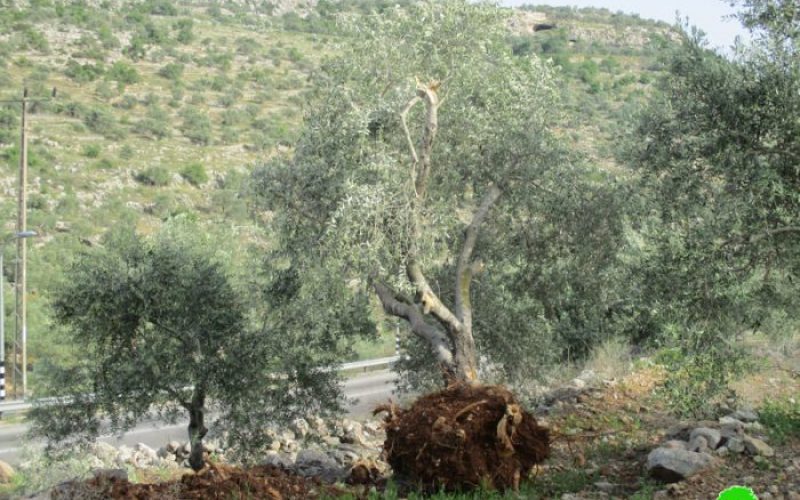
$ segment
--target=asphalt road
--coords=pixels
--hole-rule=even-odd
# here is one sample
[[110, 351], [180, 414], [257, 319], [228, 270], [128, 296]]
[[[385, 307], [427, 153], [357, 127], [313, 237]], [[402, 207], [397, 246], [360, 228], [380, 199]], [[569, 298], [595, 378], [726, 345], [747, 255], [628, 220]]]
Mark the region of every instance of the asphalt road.
[[[344, 392], [347, 397], [356, 400], [348, 409], [350, 417], [362, 417], [368, 415], [375, 406], [391, 397], [396, 375], [387, 369], [365, 373], [344, 381]], [[156, 449], [164, 445], [171, 440], [186, 441], [188, 420], [174, 424], [166, 424], [155, 421], [143, 422], [122, 436], [108, 435], [97, 439], [118, 447], [123, 444], [131, 446], [141, 442]], [[0, 459], [14, 465], [18, 464], [22, 458], [22, 452], [25, 447], [39, 447], [42, 443], [26, 443], [23, 438], [29, 426], [22, 424], [0, 425]]]

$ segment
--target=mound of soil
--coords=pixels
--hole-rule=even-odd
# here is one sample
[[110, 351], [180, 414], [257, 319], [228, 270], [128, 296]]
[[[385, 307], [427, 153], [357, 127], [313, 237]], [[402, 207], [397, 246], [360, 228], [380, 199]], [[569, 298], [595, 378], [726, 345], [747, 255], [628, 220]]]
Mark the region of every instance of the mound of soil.
[[301, 477], [287, 472], [280, 468], [271, 465], [261, 466], [245, 469], [215, 465], [196, 474], [186, 474], [180, 480], [153, 484], [135, 484], [123, 479], [111, 477], [100, 477], [81, 482], [74, 482], [62, 485], [51, 493], [51, 498], [61, 500], [91, 498], [118, 499], [129, 499], [133, 500], [173, 498], [188, 499], [212, 499], [253, 498], [273, 500], [301, 499], [338, 496], [339, 491], [332, 486], [324, 485], [318, 480]]
[[400, 409], [393, 405], [386, 405], [376, 408], [375, 413], [389, 412], [385, 419], [387, 436], [384, 446], [384, 451], [396, 477], [402, 481], [408, 481], [426, 492], [471, 490], [481, 486], [501, 490], [518, 488], [520, 479], [528, 474], [534, 465], [543, 461], [550, 453], [548, 429], [538, 426], [535, 418], [521, 407], [511, 392], [501, 386], [475, 386], [464, 384], [456, 384], [438, 392], [421, 397], [408, 409]]

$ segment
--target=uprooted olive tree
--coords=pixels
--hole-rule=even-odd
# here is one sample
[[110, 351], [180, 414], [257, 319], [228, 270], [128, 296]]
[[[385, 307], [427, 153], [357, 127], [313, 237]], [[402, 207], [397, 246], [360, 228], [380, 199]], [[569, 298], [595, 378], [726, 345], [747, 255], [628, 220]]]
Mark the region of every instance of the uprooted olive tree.
[[532, 369], [559, 358], [571, 342], [573, 352], [591, 345], [608, 305], [616, 299], [606, 283], [607, 268], [613, 265], [620, 227], [613, 194], [596, 171], [593, 184], [549, 128], [560, 121], [554, 72], [549, 63], [532, 56], [516, 57], [508, 43], [507, 10], [460, 1], [426, 2], [354, 21], [344, 27], [348, 35], [339, 55], [317, 72], [302, 134], [292, 153], [274, 158], [255, 172], [253, 187], [276, 243], [269, 257], [275, 291], [293, 299], [284, 312], [320, 335], [336, 335], [342, 318], [358, 314], [375, 317], [376, 307], [406, 323], [417, 344], [423, 344], [447, 379], [474, 382], [479, 378], [479, 351], [508, 375], [527, 377]]

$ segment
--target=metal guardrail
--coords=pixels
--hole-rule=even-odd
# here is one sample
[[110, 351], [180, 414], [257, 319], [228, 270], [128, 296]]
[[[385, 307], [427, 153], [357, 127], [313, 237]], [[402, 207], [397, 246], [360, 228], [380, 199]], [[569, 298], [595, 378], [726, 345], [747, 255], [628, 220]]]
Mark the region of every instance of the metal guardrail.
[[[373, 368], [381, 366], [390, 366], [399, 360], [401, 356], [391, 356], [387, 357], [346, 363], [341, 364], [338, 368], [338, 371], [346, 371]], [[33, 401], [24, 401], [14, 400], [16, 401], [0, 402], [0, 413], [12, 413], [30, 410], [33, 404]], [[56, 401], [60, 398], [42, 398], [40, 402]]]

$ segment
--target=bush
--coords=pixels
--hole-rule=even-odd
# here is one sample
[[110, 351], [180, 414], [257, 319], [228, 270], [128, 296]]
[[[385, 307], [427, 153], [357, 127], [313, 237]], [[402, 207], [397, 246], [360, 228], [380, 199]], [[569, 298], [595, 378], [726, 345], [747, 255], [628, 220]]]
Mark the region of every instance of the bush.
[[111, 67], [106, 74], [106, 77], [110, 80], [116, 81], [121, 85], [125, 85], [138, 83], [141, 80], [136, 68], [123, 61], [116, 61]]
[[82, 150], [82, 154], [88, 158], [96, 158], [99, 156], [101, 149], [98, 144], [88, 144], [83, 146]]
[[199, 163], [194, 163], [187, 165], [181, 169], [180, 174], [185, 180], [194, 186], [199, 186], [206, 183], [208, 180], [208, 176], [203, 165]]
[[158, 75], [168, 80], [175, 81], [181, 79], [184, 69], [184, 65], [177, 63], [169, 63], [163, 67], [158, 71]]
[[103, 75], [104, 71], [102, 63], [94, 64], [80, 64], [74, 60], [71, 59], [67, 64], [65, 71], [66, 76], [79, 83], [87, 83], [95, 80]]
[[125, 143], [120, 150], [119, 155], [120, 158], [126, 160], [130, 159], [134, 157], [135, 153], [134, 149], [129, 145]]
[[136, 174], [135, 180], [145, 185], [154, 186], [165, 186], [169, 184], [171, 177], [168, 171], [162, 167], [158, 166], [152, 166]]
[[182, 44], [187, 44], [192, 42], [194, 38], [193, 29], [193, 19], [181, 19], [176, 22], [172, 27], [177, 31], [176, 38], [177, 41]]
[[187, 108], [181, 112], [183, 123], [181, 127], [182, 133], [193, 143], [206, 145], [210, 143], [211, 139], [211, 124], [208, 118], [204, 113], [192, 108]]
[[793, 399], [777, 400], [766, 402], [759, 412], [759, 418], [761, 423], [767, 427], [770, 435], [776, 444], [783, 444], [789, 439], [796, 438], [800, 438], [800, 402]]
[[157, 139], [165, 138], [170, 136], [170, 121], [169, 116], [159, 105], [154, 105], [149, 108], [146, 117], [136, 124], [136, 131], [144, 135]]
[[108, 109], [101, 107], [95, 107], [88, 109], [83, 119], [84, 124], [92, 131], [102, 135], [107, 138], [113, 139], [117, 139], [124, 136], [124, 132], [117, 123], [113, 115]]

